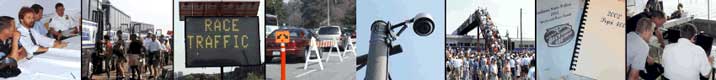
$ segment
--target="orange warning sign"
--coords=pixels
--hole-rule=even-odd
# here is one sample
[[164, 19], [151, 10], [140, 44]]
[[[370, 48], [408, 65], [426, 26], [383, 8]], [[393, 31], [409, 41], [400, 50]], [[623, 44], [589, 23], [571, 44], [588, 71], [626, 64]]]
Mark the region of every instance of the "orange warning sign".
[[291, 33], [288, 31], [279, 31], [275, 33], [275, 42], [278, 43], [288, 43], [290, 39], [289, 34]]

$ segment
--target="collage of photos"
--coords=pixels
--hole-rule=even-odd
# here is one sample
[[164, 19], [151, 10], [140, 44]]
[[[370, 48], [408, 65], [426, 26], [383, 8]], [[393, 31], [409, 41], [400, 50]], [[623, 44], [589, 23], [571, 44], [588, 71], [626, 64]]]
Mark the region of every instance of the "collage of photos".
[[0, 0], [0, 80], [716, 80], [716, 74], [715, 49], [716, 16], [711, 16], [711, 12], [716, 11], [716, 1], [708, 0]]

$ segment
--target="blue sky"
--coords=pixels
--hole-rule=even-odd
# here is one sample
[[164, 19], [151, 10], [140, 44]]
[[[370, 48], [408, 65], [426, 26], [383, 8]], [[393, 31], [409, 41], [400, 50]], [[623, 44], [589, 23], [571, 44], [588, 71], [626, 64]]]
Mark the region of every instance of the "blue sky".
[[[358, 55], [367, 54], [369, 46], [370, 31], [369, 31], [371, 23], [376, 20], [383, 20], [395, 23], [409, 19], [418, 13], [423, 12], [431, 14], [434, 19], [436, 28], [434, 32], [429, 36], [423, 37], [418, 36], [409, 28], [404, 32], [396, 42], [403, 46], [404, 52], [400, 54], [394, 55], [389, 57], [389, 71], [391, 74], [392, 79], [405, 80], [440, 80], [444, 79], [444, 53], [445, 15], [444, 11], [445, 2], [441, 0], [357, 0], [357, 30], [358, 42], [357, 40]], [[356, 72], [356, 80], [363, 80], [365, 77], [365, 71], [367, 67], [364, 68]]]

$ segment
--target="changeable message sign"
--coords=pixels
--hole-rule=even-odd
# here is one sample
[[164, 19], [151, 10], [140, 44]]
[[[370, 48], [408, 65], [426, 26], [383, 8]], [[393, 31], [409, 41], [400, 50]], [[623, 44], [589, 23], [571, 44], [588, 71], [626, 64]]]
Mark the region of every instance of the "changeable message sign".
[[185, 23], [186, 67], [209, 67], [232, 66], [240, 66], [259, 65], [261, 64], [260, 59], [259, 33], [258, 27], [259, 29], [258, 17], [225, 17], [186, 17]]

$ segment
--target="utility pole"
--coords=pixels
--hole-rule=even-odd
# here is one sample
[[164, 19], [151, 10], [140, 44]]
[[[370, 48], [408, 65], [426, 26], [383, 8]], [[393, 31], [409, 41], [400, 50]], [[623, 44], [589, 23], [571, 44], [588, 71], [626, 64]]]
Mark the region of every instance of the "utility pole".
[[328, 4], [327, 2], [328, 7], [327, 5], [328, 12], [327, 10], [327, 15], [328, 19], [327, 17], [328, 21], [328, 25], [326, 26], [328, 26], [332, 25], [330, 24], [331, 20], [330, 21], [331, 17], [330, 15], [331, 5], [330, 7], [331, 2], [330, 1], [332, 0], [327, 0]]
[[523, 37], [521, 36], [523, 36], [522, 32], [523, 34], [522, 29], [522, 13], [523, 15], [522, 10], [524, 9], [520, 8], [520, 27], [519, 32], [520, 42], [519, 40], [520, 44], [516, 46], [519, 46], [523, 44]]

